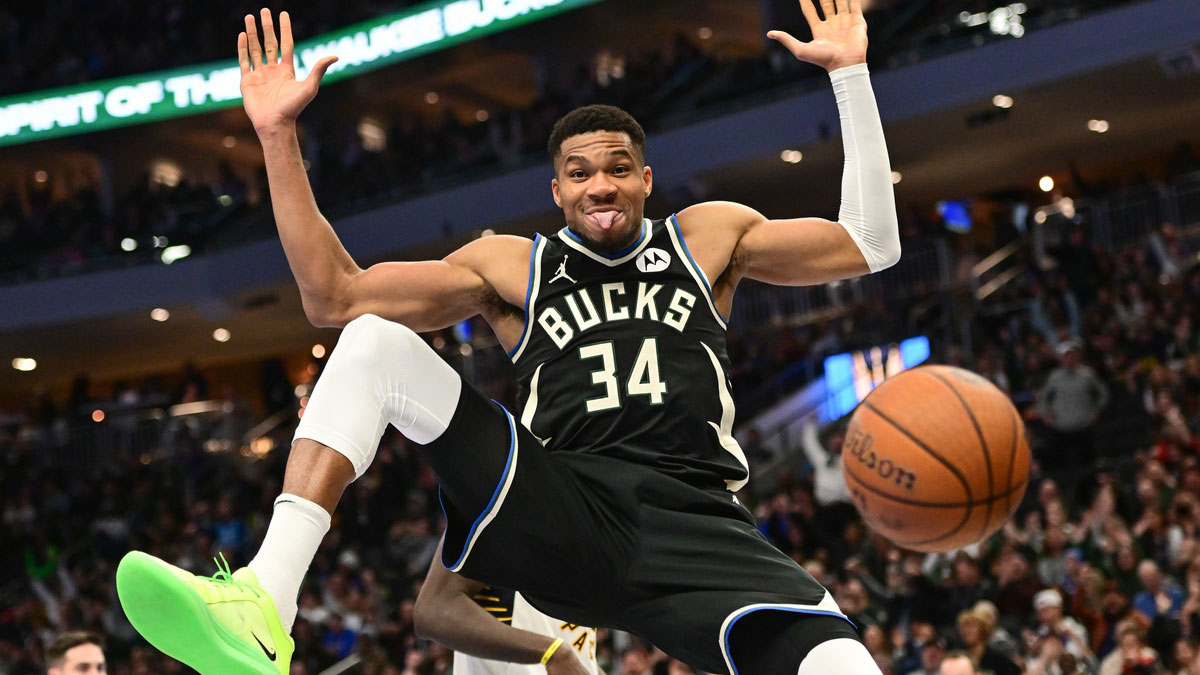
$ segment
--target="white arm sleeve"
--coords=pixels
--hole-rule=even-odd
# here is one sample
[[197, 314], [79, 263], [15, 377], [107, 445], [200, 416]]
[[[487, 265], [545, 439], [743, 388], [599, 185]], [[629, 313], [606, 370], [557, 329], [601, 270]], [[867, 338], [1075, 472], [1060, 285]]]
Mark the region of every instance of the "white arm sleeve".
[[830, 75], [838, 106], [845, 152], [842, 194], [839, 222], [848, 232], [864, 256], [872, 272], [877, 272], [893, 265], [899, 260], [901, 251], [891, 169], [881, 121], [865, 63], [834, 70]]

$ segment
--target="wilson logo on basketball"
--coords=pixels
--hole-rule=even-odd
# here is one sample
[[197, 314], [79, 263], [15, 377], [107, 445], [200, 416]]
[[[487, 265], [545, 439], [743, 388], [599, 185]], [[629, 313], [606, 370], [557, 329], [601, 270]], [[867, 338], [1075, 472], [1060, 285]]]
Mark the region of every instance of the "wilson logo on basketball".
[[874, 442], [873, 436], [860, 429], [854, 429], [846, 440], [846, 444], [852, 457], [856, 459], [868, 469], [876, 472], [883, 479], [894, 479], [895, 485], [903, 487], [909, 491], [913, 490], [916, 478], [916, 474], [902, 467], [897, 466], [892, 460], [879, 458], [873, 448]]

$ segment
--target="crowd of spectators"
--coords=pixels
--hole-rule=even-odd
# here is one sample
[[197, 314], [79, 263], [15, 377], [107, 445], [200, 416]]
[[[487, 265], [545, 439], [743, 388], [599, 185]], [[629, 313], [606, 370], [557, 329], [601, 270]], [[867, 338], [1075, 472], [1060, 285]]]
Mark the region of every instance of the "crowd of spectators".
[[[803, 67], [779, 48], [741, 60], [718, 59], [714, 45], [702, 50], [692, 38], [680, 35], [662, 51], [620, 55], [620, 68], [604, 69], [587, 59], [571, 65], [555, 59], [556, 75], [544, 77], [535, 98], [526, 107], [490, 110], [487, 121], [465, 121], [448, 112], [437, 122], [415, 113], [381, 121], [387, 142], [381, 146], [366, 142], [353, 123], [322, 116], [322, 98], [306, 116], [305, 153], [319, 203], [331, 214], [357, 211], [515, 165], [541, 153], [553, 122], [582, 103], [608, 103], [626, 108], [652, 130], [665, 118], [722, 103], [731, 99], [796, 84], [798, 77], [821, 81], [819, 73]], [[195, 252], [252, 236], [267, 237], [272, 231], [258, 176], [240, 175], [231, 166], [222, 166], [214, 180], [199, 180], [194, 176], [163, 180], [150, 174], [115, 192], [96, 176], [67, 180], [41, 172], [0, 186], [0, 283], [60, 276], [91, 269], [150, 262], [165, 243], [187, 245]], [[96, 3], [74, 0], [65, 6], [12, 2], [0, 9], [0, 96], [229, 57], [229, 39], [222, 26], [240, 26], [246, 5], [225, 0], [214, 3]], [[959, 0], [930, 4], [916, 15], [894, 2], [878, 2], [872, 17], [882, 37], [872, 48], [880, 67], [906, 62], [896, 54], [935, 42], [958, 40], [967, 34], [997, 39], [985, 26], [969, 26], [958, 20], [958, 9], [976, 11], [975, 3]], [[413, 4], [404, 0], [358, 0], [334, 5], [313, 5], [296, 14], [296, 32], [306, 35], [318, 34]], [[1031, 1], [1027, 15], [1052, 23], [1066, 10]], [[72, 35], [66, 44], [40, 39], [46, 35]], [[122, 247], [127, 238], [138, 244], [133, 252]], [[138, 25], [136, 33], [119, 27]]]

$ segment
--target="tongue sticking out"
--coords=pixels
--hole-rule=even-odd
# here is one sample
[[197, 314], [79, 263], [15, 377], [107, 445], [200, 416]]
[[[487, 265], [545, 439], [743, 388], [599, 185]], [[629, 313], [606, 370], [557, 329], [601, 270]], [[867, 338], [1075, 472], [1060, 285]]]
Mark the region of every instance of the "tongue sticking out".
[[618, 211], [608, 211], [606, 212], [597, 212], [586, 215], [590, 222], [605, 230], [610, 229], [613, 223], [620, 212]]

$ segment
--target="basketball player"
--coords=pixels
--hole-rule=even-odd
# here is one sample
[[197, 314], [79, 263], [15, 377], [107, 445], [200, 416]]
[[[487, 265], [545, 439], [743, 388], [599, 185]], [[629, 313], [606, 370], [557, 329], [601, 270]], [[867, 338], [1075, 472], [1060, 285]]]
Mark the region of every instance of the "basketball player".
[[[496, 587], [516, 589], [540, 611], [573, 623], [629, 630], [702, 672], [741, 674], [855, 675], [880, 672], [826, 589], [758, 534], [753, 517], [731, 494], [747, 482], [746, 460], [731, 433], [735, 413], [728, 383], [725, 326], [737, 284], [745, 278], [786, 285], [817, 284], [879, 271], [898, 261], [900, 249], [889, 162], [865, 61], [867, 29], [858, 0], [801, 0], [815, 39], [807, 44], [779, 31], [768, 32], [799, 58], [829, 70], [841, 116], [845, 153], [840, 219], [769, 220], [749, 207], [723, 202], [698, 204], [666, 219], [650, 220], [642, 212], [653, 185], [641, 127], [625, 112], [602, 105], [578, 109], [557, 122], [548, 144], [555, 174], [550, 187], [567, 225], [549, 237], [492, 236], [474, 241], [439, 261], [356, 266], [314, 203], [296, 137], [296, 117], [313, 97], [332, 56], [317, 63], [305, 81], [295, 81], [290, 20], [282, 13], [279, 42], [268, 10], [262, 10], [264, 45], [251, 15], [239, 40], [244, 106], [263, 144], [275, 218], [310, 321], [320, 326], [346, 326], [296, 432], [284, 482], [263, 546], [247, 568], [199, 578], [140, 552], [129, 553], [118, 569], [119, 597], [134, 626], [155, 646], [205, 673], [286, 673], [298, 589], [345, 487], [369, 467], [386, 424], [393, 424], [420, 448], [439, 478], [448, 525], [440, 559], [447, 569]], [[470, 387], [415, 334], [452, 324], [482, 314], [507, 349], [528, 395], [520, 420]]]
[[599, 675], [596, 659], [596, 629], [557, 620], [538, 612], [518, 593], [494, 588], [447, 571], [441, 563], [439, 549], [417, 599], [414, 614], [415, 630], [420, 637], [437, 641], [455, 650], [453, 671], [457, 675]]

